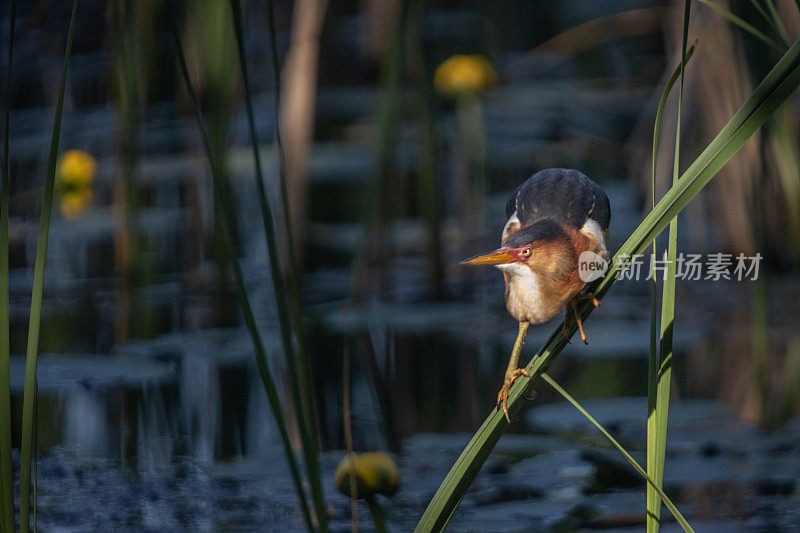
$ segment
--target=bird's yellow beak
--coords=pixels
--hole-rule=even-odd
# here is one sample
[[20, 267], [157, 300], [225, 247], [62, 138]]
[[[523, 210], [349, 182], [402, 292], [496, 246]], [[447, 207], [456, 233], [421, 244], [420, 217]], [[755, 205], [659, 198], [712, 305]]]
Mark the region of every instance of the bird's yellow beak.
[[513, 253], [511, 249], [501, 248], [497, 250], [470, 258], [461, 262], [461, 264], [468, 265], [494, 265], [511, 263], [517, 260], [517, 255]]

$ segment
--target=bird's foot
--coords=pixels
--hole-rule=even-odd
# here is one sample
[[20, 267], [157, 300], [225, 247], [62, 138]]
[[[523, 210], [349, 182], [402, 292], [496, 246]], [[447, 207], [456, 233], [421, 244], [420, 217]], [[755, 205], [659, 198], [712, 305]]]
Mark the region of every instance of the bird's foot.
[[582, 321], [579, 316], [578, 317], [576, 312], [576, 319], [581, 339], [585, 345], [588, 345], [587, 338], [583, 329], [582, 325]]
[[516, 380], [521, 376], [531, 377], [529, 373], [525, 368], [520, 368], [506, 373], [504, 383], [498, 394], [497, 401], [497, 405], [500, 405], [508, 422], [510, 423], [510, 416], [509, 416], [507, 403], [510, 390]]
[[[582, 326], [582, 322], [579, 311], [577, 305], [577, 297], [570, 300], [570, 306], [572, 309], [574, 316], [576, 322], [581, 336], [581, 340], [587, 345], [588, 345], [587, 339], [584, 331]], [[595, 302], [594, 296], [592, 296]], [[566, 323], [566, 317], [565, 319], [565, 325]], [[599, 305], [599, 302], [596, 303]]]
[[587, 291], [576, 295], [575, 300], [578, 302], [585, 300], [591, 300], [594, 306], [597, 307], [600, 305], [600, 302], [591, 291]]

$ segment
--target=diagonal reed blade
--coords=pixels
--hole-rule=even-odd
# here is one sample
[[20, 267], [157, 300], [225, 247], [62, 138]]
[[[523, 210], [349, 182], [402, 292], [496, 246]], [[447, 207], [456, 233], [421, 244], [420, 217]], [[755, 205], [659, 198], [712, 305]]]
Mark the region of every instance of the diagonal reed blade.
[[43, 200], [37, 244], [29, 323], [23, 405], [20, 487], [20, 529], [25, 532], [29, 531], [32, 451], [35, 436], [34, 432], [36, 388], [36, 372], [42, 300], [54, 185], [66, 84], [71, 55], [78, 1], [74, 0], [70, 20], [52, 133], [47, 171], [45, 179]]

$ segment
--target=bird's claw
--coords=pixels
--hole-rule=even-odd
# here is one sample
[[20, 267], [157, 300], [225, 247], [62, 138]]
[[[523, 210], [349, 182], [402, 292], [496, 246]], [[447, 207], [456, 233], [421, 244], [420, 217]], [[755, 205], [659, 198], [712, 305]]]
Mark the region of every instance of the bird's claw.
[[[562, 336], [566, 339], [568, 344], [572, 344], [569, 336], [569, 328], [567, 327], [563, 327], [562, 330]], [[584, 332], [583, 331], [582, 326], [581, 328], [580, 326], [579, 331], [581, 335], [581, 339], [585, 345], [588, 345], [587, 337], [586, 337]]]
[[510, 423], [510, 418], [507, 403], [510, 390], [516, 380], [521, 376], [530, 377], [529, 372], [524, 368], [519, 368], [506, 374], [504, 384], [498, 394], [497, 401], [497, 405], [500, 405], [505, 415], [506, 420]]

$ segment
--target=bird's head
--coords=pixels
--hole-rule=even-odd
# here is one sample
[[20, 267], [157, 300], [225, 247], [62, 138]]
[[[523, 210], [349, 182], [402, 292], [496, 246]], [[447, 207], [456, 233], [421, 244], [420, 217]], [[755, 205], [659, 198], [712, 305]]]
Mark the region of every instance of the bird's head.
[[511, 273], [520, 268], [532, 267], [532, 263], [543, 256], [543, 252], [547, 249], [546, 255], [565, 237], [564, 229], [555, 222], [549, 219], [544, 219], [519, 230], [506, 239], [501, 247], [488, 253], [481, 254], [460, 262], [465, 265], [493, 265], [500, 269]]

